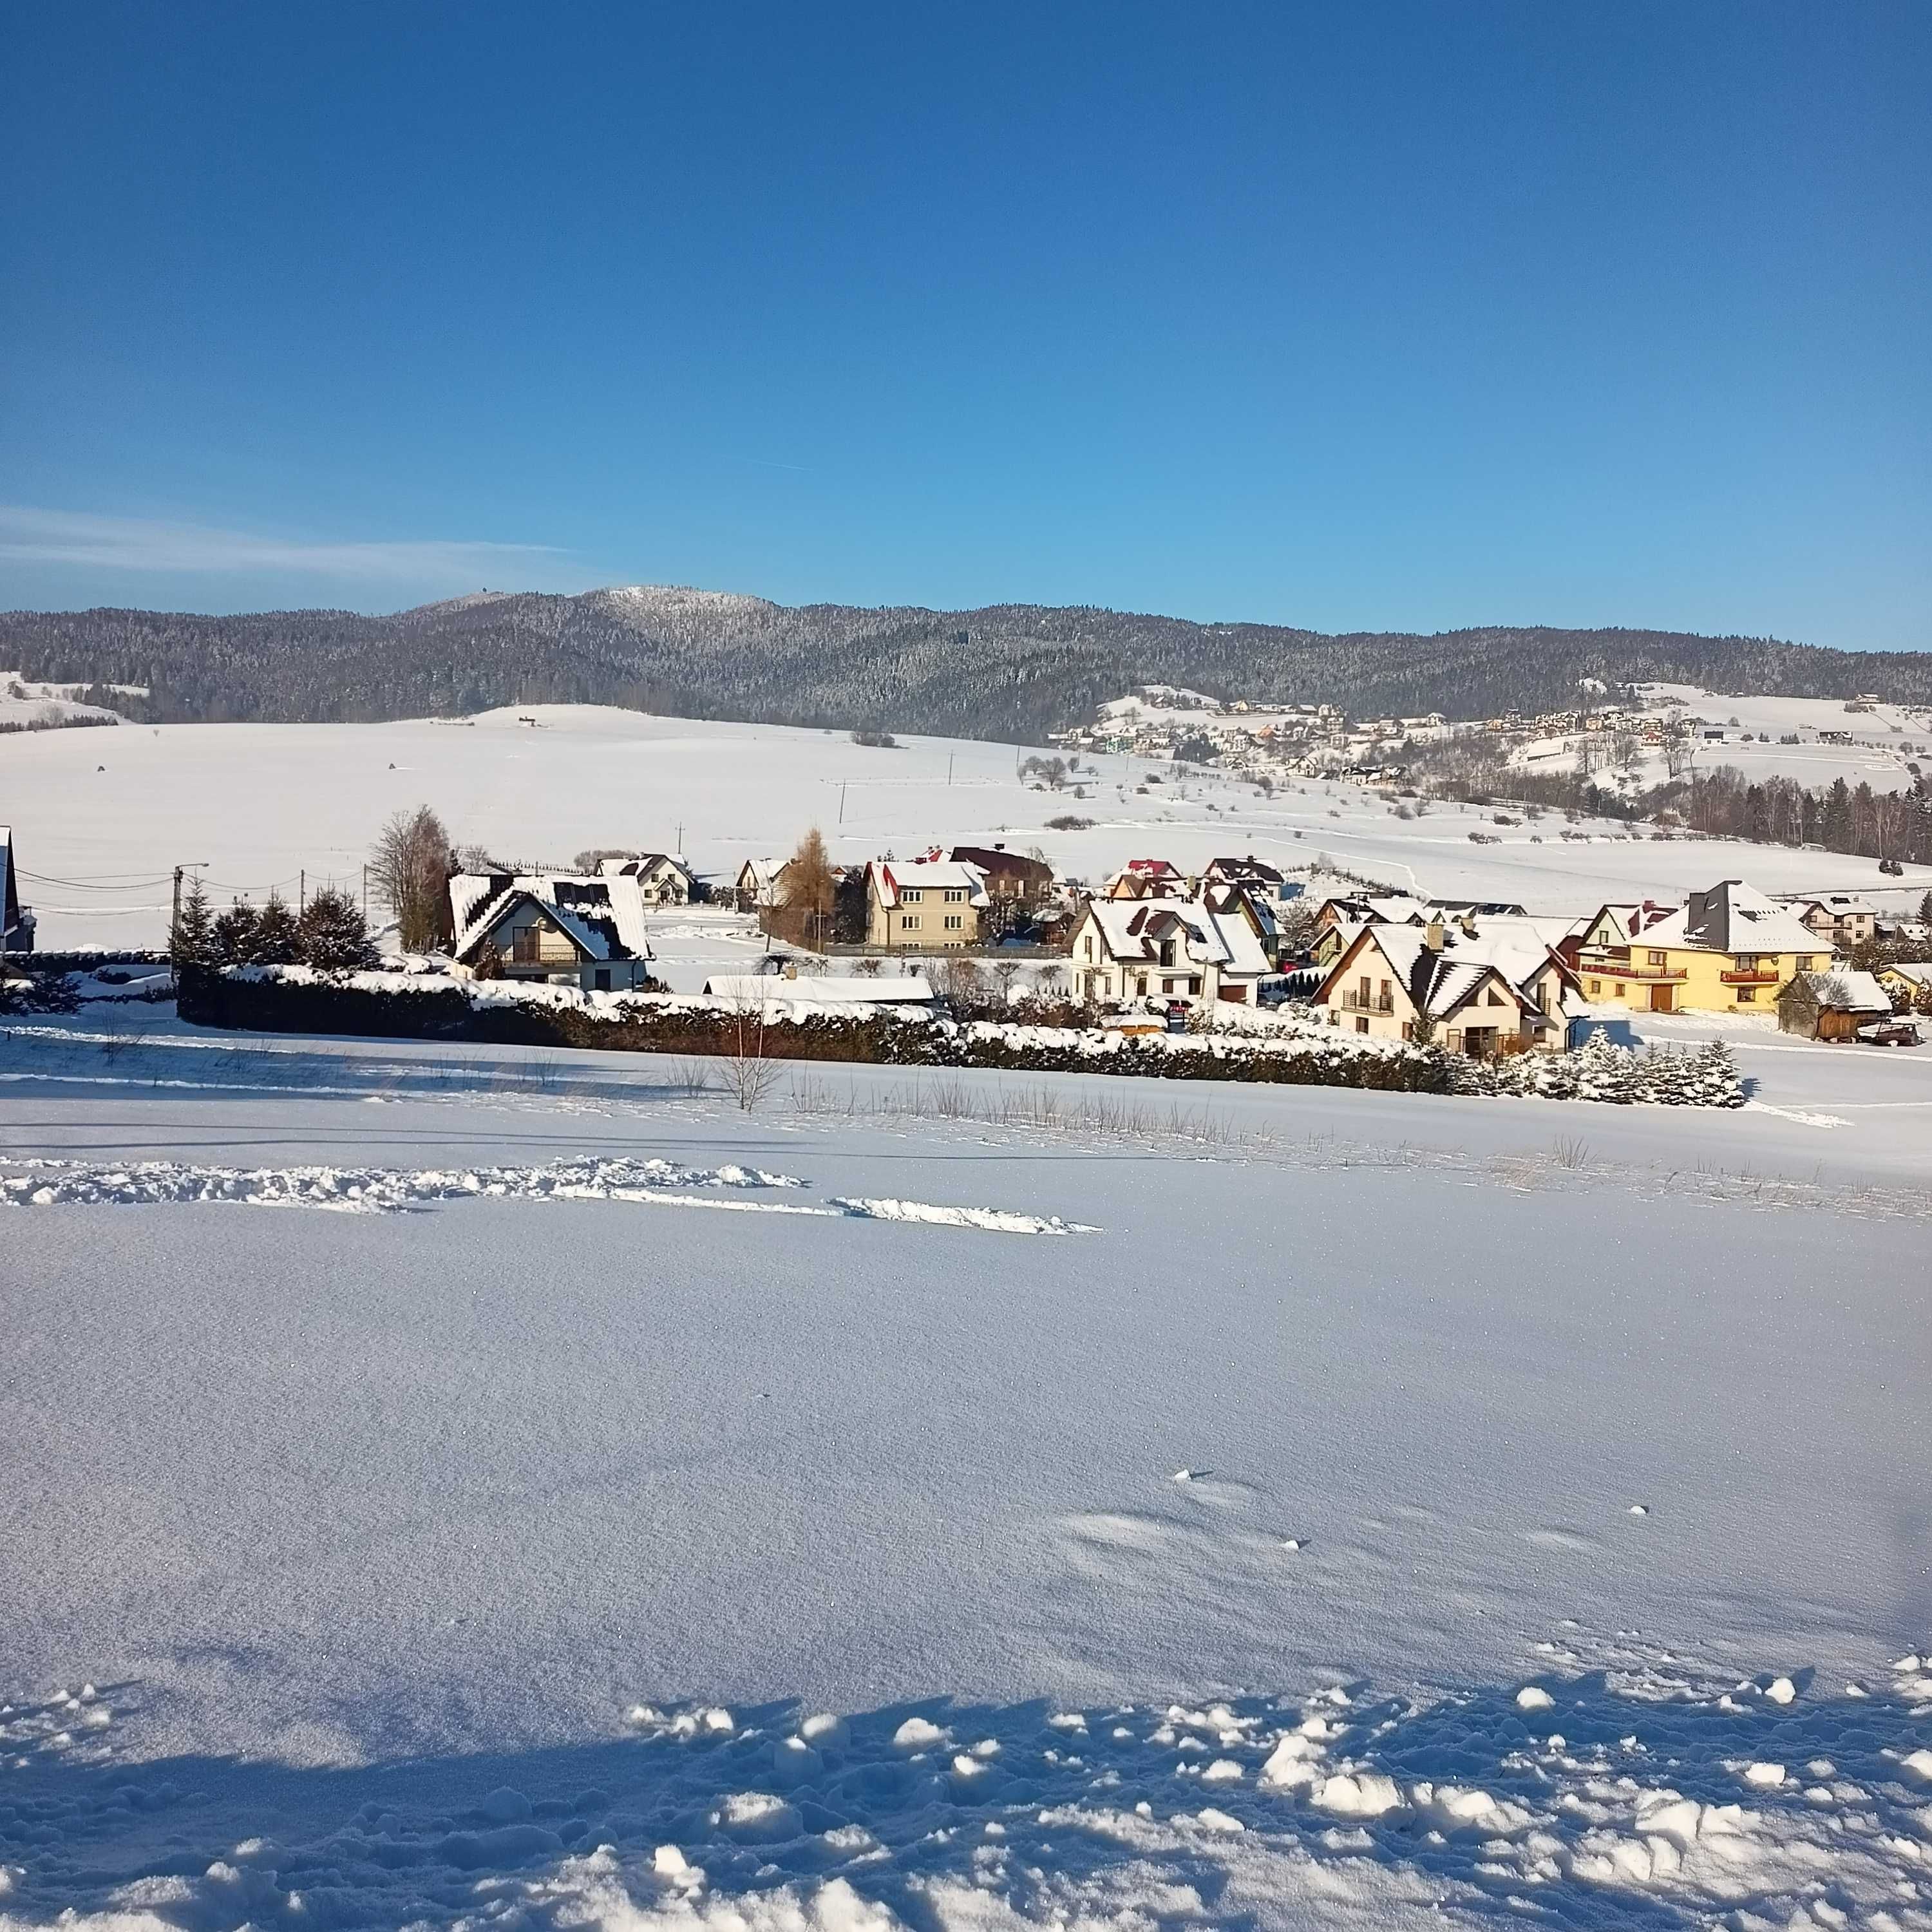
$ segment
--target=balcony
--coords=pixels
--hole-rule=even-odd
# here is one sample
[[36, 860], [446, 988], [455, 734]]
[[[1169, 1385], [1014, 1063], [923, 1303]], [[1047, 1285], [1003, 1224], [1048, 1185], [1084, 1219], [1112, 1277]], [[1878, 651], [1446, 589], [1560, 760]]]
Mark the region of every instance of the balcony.
[[1343, 993], [1339, 1003], [1342, 1010], [1352, 1012], [1390, 1015], [1395, 1010], [1391, 995], [1364, 996], [1356, 992]]
[[1688, 968], [1651, 964], [1613, 958], [1594, 958], [1586, 954], [1580, 958], [1579, 971], [1648, 983], [1681, 981], [1688, 978]]
[[1781, 974], [1774, 970], [1755, 969], [1738, 969], [1722, 971], [1718, 976], [1722, 984], [1734, 986], [1774, 986], [1780, 982]]

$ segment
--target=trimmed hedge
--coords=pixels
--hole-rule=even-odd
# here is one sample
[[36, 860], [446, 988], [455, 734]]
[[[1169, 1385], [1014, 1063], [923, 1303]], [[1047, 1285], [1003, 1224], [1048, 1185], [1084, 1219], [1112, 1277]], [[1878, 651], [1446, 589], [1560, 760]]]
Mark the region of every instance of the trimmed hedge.
[[[760, 1051], [766, 1059], [1091, 1073], [1434, 1093], [1454, 1091], [1453, 1058], [1434, 1049], [1386, 1054], [1336, 1050], [1322, 1043], [1290, 1052], [1240, 1037], [1214, 1037], [1180, 1049], [1128, 1036], [1103, 1052], [1083, 1051], [1076, 1042], [1020, 1042], [979, 1029], [877, 1012], [858, 1017], [828, 1014], [765, 1024]], [[446, 986], [418, 992], [318, 981], [307, 983], [188, 969], [180, 976], [178, 1012], [195, 1024], [259, 1031], [345, 1034], [705, 1056], [735, 1054], [740, 1019], [729, 1012], [634, 1006], [608, 1016], [580, 1008], [530, 1003], [472, 1003], [463, 991]]]

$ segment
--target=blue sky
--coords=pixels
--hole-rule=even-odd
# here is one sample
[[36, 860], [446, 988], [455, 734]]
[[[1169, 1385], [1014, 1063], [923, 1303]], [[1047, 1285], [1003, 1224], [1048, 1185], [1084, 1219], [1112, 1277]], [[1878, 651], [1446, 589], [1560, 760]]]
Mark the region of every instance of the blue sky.
[[1932, 6], [1696, 3], [914, 7], [113, 4], [14, 9], [0, 78], [0, 606], [397, 607], [466, 589], [656, 581], [856, 603], [1078, 602], [1348, 630], [1538, 622], [1734, 630], [1847, 646], [1932, 646]]

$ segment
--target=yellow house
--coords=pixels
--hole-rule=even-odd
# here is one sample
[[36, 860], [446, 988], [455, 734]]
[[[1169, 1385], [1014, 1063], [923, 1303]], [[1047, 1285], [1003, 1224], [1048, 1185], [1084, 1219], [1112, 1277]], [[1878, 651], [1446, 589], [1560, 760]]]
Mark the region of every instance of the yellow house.
[[1576, 970], [1587, 1000], [1654, 1012], [1774, 1012], [1778, 992], [1797, 973], [1828, 969], [1833, 957], [1828, 942], [1811, 932], [1788, 907], [1777, 904], [1742, 881], [1732, 880], [1692, 894], [1682, 908], [1606, 907], [1591, 923], [1578, 946]]
[[977, 946], [982, 940], [981, 920], [990, 902], [984, 874], [974, 864], [939, 860], [936, 852], [910, 861], [872, 860], [867, 867], [867, 946], [872, 949], [927, 952]]

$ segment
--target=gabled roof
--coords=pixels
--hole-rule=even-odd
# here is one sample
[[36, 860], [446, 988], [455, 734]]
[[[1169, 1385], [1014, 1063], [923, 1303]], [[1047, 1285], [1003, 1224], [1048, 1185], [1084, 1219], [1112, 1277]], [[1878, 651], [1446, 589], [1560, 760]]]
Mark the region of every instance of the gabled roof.
[[1182, 950], [1190, 964], [1216, 965], [1225, 977], [1258, 977], [1273, 970], [1258, 937], [1236, 908], [1216, 911], [1203, 900], [1162, 898], [1138, 901], [1091, 899], [1086, 903], [1112, 960], [1126, 964], [1157, 964], [1161, 940], [1176, 934], [1181, 935]]
[[1208, 875], [1232, 883], [1251, 880], [1268, 885], [1280, 885], [1284, 876], [1280, 870], [1250, 854], [1240, 857], [1218, 857], [1210, 861], [1207, 870]]
[[1540, 933], [1560, 922], [1498, 920], [1472, 938], [1452, 925], [1446, 928], [1440, 952], [1430, 949], [1427, 928], [1405, 924], [1372, 923], [1360, 928], [1315, 996], [1324, 1004], [1366, 946], [1377, 950], [1402, 982], [1417, 1010], [1432, 1020], [1448, 1018], [1493, 978], [1514, 992], [1534, 1024], [1554, 1024], [1558, 1016], [1546, 1011], [1534, 991], [1534, 982], [1553, 967], [1564, 988], [1574, 986], [1575, 979]]
[[1814, 910], [1823, 910], [1835, 920], [1850, 917], [1878, 917], [1877, 910], [1855, 893], [1824, 893], [1821, 894], [1786, 896], [1782, 902], [1802, 916]]
[[508, 913], [525, 902], [532, 903], [568, 936], [583, 957], [593, 960], [652, 958], [638, 878], [634, 874], [518, 875], [457, 874], [449, 885], [454, 934], [453, 957], [466, 962]]
[[1877, 979], [1871, 973], [1844, 969], [1828, 971], [1804, 973], [1796, 976], [1796, 982], [1811, 994], [1822, 1009], [1844, 1012], [1872, 1012], [1888, 1016], [1893, 1010], [1891, 998]]
[[1000, 847], [987, 848], [962, 845], [952, 848], [949, 857], [954, 862], [970, 864], [987, 874], [1004, 872], [1050, 884], [1054, 876], [1050, 864]]
[[1741, 880], [1727, 879], [1707, 890], [1692, 892], [1685, 906], [1642, 928], [1640, 937], [1650, 946], [1711, 951], [1732, 956], [1760, 952], [1816, 952], [1820, 940], [1788, 907], [1779, 905]]
[[965, 890], [968, 904], [983, 908], [988, 902], [984, 875], [977, 866], [929, 857], [908, 861], [874, 860], [868, 866], [868, 886], [889, 909], [901, 904], [901, 894], [906, 890]]
[[14, 862], [10, 827], [0, 825], [0, 929], [10, 934], [22, 921]]
[[1922, 988], [1932, 988], [1932, 962], [1892, 962], [1876, 970], [1878, 976], [1888, 973], [1895, 975], [1910, 985]]

